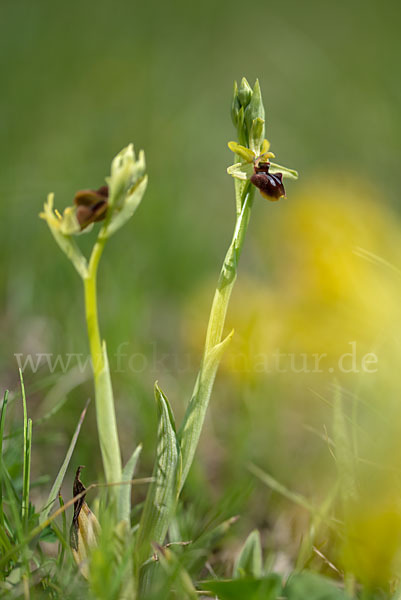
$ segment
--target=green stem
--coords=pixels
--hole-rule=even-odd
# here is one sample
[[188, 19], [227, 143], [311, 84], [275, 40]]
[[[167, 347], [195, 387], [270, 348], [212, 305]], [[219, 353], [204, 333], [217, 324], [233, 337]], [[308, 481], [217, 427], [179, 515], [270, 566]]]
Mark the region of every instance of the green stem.
[[202, 361], [192, 397], [187, 408], [179, 434], [182, 454], [182, 471], [180, 489], [182, 489], [192, 463], [203, 425], [213, 385], [221, 355], [218, 347], [222, 340], [228, 306], [237, 275], [238, 265], [250, 217], [253, 200], [254, 189], [248, 181], [244, 186], [236, 186], [237, 218], [233, 238], [224, 260], [214, 297], [211, 309]]
[[[106, 480], [107, 484], [122, 481], [122, 469], [121, 458], [111, 380], [105, 345], [101, 340], [98, 320], [97, 297], [97, 273], [99, 261], [105, 245], [106, 238], [100, 235], [93, 249], [89, 263], [87, 275], [84, 279], [85, 301], [86, 318], [91, 356], [94, 376], [97, 424], [100, 446]], [[115, 497], [119, 496], [117, 487], [112, 487], [111, 492]]]

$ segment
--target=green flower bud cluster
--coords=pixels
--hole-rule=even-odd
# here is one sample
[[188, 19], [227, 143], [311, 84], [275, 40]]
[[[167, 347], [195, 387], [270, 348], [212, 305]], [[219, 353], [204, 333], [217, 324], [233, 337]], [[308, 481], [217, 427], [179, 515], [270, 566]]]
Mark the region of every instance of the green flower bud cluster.
[[103, 221], [103, 225], [98, 233], [98, 240], [106, 240], [112, 235], [131, 218], [141, 201], [147, 186], [146, 166], [144, 152], [140, 150], [138, 158], [135, 154], [133, 145], [131, 144], [118, 153], [112, 162], [110, 176], [105, 179], [107, 184], [96, 190], [88, 189], [78, 191], [75, 195], [73, 205], [65, 208], [62, 215], [54, 208], [54, 194], [49, 194], [40, 217], [46, 221], [57, 243], [74, 265], [81, 276], [86, 279], [88, 272], [88, 266], [87, 261], [75, 241], [73, 237], [90, 231], [96, 222]]
[[237, 130], [238, 140], [241, 145], [249, 148], [258, 155], [260, 151], [265, 135], [265, 112], [259, 82], [257, 79], [252, 90], [246, 78], [243, 78], [239, 87], [235, 81], [231, 111], [233, 122]]

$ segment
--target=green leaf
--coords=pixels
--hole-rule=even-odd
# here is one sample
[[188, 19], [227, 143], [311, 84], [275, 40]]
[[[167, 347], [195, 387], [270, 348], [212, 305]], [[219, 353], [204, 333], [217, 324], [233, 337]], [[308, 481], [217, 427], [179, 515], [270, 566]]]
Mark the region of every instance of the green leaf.
[[57, 536], [54, 532], [50, 524], [44, 529], [43, 529], [39, 537], [39, 541], [51, 543], [54, 543], [58, 541], [58, 537]]
[[[267, 577], [260, 579], [241, 579], [222, 581], [207, 581], [201, 583], [201, 588], [212, 592], [218, 596], [219, 600], [275, 600], [282, 594], [282, 586], [280, 577], [276, 574], [272, 574]], [[302, 600], [311, 600], [306, 595]]]
[[269, 171], [269, 173], [273, 174], [278, 173], [282, 173], [283, 177], [283, 178], [287, 178], [297, 180], [299, 176], [297, 171], [277, 164], [272, 162], [270, 162]]
[[167, 399], [156, 383], [155, 388], [155, 397], [157, 405], [159, 420], [156, 456], [153, 472], [153, 481], [149, 487], [139, 526], [136, 548], [138, 566], [148, 559], [152, 552], [151, 543], [163, 544], [171, 518], [175, 508], [180, 485], [181, 473], [181, 453], [176, 433], [173, 415]]
[[[119, 494], [119, 506], [118, 511], [119, 519], [130, 522], [131, 504], [131, 490], [132, 486], [129, 484], [123, 484]], [[142, 445], [139, 444], [124, 467], [122, 473], [122, 482], [128, 482], [132, 480], [134, 475], [135, 470], [138, 459], [142, 450]]]
[[184, 482], [190, 468], [200, 435], [205, 415], [211, 394], [218, 367], [225, 351], [232, 338], [234, 332], [232, 331], [223, 341], [213, 347], [211, 351], [207, 353], [202, 364], [195, 386], [194, 392], [186, 412], [184, 420], [179, 432], [179, 437], [182, 455], [182, 482]]
[[[98, 356], [92, 356], [92, 360], [95, 373], [95, 394], [98, 430], [99, 434], [99, 441], [105, 472], [107, 482], [120, 482], [122, 477], [122, 470], [121, 459], [116, 422], [113, 393], [110, 370], [107, 352], [106, 343], [103, 339], [100, 360]], [[117, 486], [110, 488], [111, 495], [116, 503], [113, 509], [117, 509], [119, 490]]]
[[291, 576], [285, 587], [283, 596], [288, 600], [346, 600], [350, 597], [335, 585], [334, 581], [322, 576], [308, 572], [303, 572], [299, 574]]
[[253, 530], [249, 535], [244, 544], [235, 562], [233, 572], [233, 578], [239, 578], [249, 577], [260, 578], [262, 575], [262, 551], [260, 535], [258, 530]]

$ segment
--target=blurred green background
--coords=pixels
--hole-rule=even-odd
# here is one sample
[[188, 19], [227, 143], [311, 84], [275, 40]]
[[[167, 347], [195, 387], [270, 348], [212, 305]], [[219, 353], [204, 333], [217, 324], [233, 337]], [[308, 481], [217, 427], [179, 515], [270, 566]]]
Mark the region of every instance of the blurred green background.
[[[234, 360], [263, 352], [327, 352], [333, 360], [356, 340], [359, 354], [378, 352], [379, 372], [365, 376], [349, 374], [339, 380], [349, 398], [358, 393], [364, 429], [361, 452], [378, 462], [398, 461], [399, 365], [399, 277], [395, 270], [401, 266], [399, 209], [401, 104], [399, 27], [401, 10], [397, 0], [335, 1], [177, 2], [2, 0], [0, 11], [1, 111], [0, 162], [1, 166], [0, 369], [2, 386], [17, 389], [16, 353], [88, 353], [80, 281], [37, 216], [48, 192], [53, 191], [58, 209], [70, 204], [77, 189], [101, 186], [113, 156], [130, 141], [145, 149], [149, 176], [148, 191], [134, 219], [108, 244], [101, 266], [99, 289], [102, 333], [107, 340], [112, 364], [118, 417], [125, 459], [139, 441], [145, 442], [140, 474], [148, 474], [152, 464], [156, 423], [152, 387], [156, 377], [170, 399], [179, 418], [190, 395], [199, 361], [210, 301], [234, 222], [233, 184], [225, 171], [233, 158], [225, 143], [235, 137], [229, 110], [234, 78], [260, 79], [267, 115], [267, 134], [279, 162], [299, 170], [300, 181], [287, 187], [288, 199], [272, 205], [258, 196], [227, 325], [236, 328], [236, 339], [219, 375], [197, 459], [186, 490], [186, 501], [195, 499], [199, 518], [204, 518], [213, 502], [230, 495], [229, 509], [243, 514], [239, 532], [258, 526], [270, 533], [279, 528], [278, 545], [299, 540], [289, 525], [282, 527], [278, 516], [293, 510], [263, 488], [247, 470], [248, 461], [254, 461], [306, 495], [320, 497], [336, 469], [323, 436], [331, 424], [332, 374], [261, 373]], [[54, 477], [84, 403], [93, 393], [90, 379], [69, 392], [66, 404], [52, 419], [34, 429], [34, 474]], [[37, 419], [64, 397], [76, 374], [63, 377], [44, 366], [37, 373], [25, 372], [30, 414]], [[87, 464], [86, 479], [95, 481], [101, 469], [92, 404], [72, 465]], [[133, 355], [133, 369], [118, 368], [113, 358], [123, 342], [122, 352]], [[358, 246], [392, 263], [395, 269], [355, 254]], [[81, 242], [89, 249], [91, 236]]]

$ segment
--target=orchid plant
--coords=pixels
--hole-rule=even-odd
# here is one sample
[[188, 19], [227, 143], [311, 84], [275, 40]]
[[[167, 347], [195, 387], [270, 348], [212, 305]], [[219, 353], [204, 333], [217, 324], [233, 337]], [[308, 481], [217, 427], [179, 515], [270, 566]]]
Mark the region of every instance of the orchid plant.
[[[244, 77], [239, 86], [235, 84], [232, 105], [232, 118], [237, 131], [238, 142], [230, 142], [229, 147], [235, 154], [235, 163], [226, 170], [234, 178], [236, 217], [233, 236], [224, 260], [213, 299], [199, 373], [181, 426], [176, 428], [172, 411], [167, 399], [156, 383], [155, 390], [159, 419], [156, 459], [151, 482], [139, 522], [132, 530], [130, 521], [131, 507], [130, 485], [120, 485], [131, 481], [140, 450], [139, 446], [123, 469], [122, 465], [111, 379], [106, 347], [99, 330], [96, 285], [98, 265], [107, 240], [131, 218], [141, 201], [147, 186], [145, 159], [143, 151], [136, 157], [132, 144], [123, 150], [112, 160], [110, 176], [106, 180], [107, 185], [95, 190], [82, 190], [75, 195], [74, 204], [64, 210], [63, 215], [54, 209], [54, 196], [49, 195], [41, 216], [46, 221], [55, 240], [74, 266], [83, 281], [87, 326], [94, 376], [98, 433], [106, 483], [111, 484], [110, 501], [115, 527], [120, 527], [122, 522], [133, 538], [134, 570], [128, 588], [140, 597], [151, 587], [155, 571], [155, 563], [152, 559], [154, 546], [163, 544], [195, 454], [220, 361], [234, 333], [224, 334], [225, 321], [231, 294], [236, 280], [239, 261], [250, 217], [256, 188], [269, 200], [277, 200], [285, 196], [283, 178], [297, 179], [297, 172], [269, 161], [275, 157], [265, 136], [265, 115], [259, 81], [251, 88]], [[90, 534], [79, 530], [88, 526], [88, 508], [80, 515], [85, 488], [78, 478], [78, 471], [74, 490], [80, 490], [81, 502], [75, 506], [74, 515], [73, 550], [78, 563], [83, 554], [89, 561], [87, 553], [80, 552], [79, 546]], [[92, 230], [99, 222], [100, 226], [89, 260], [82, 253], [77, 243], [79, 236]], [[96, 535], [90, 532], [92, 542], [98, 539], [100, 530], [96, 523]], [[90, 579], [90, 569], [81, 564], [81, 571]]]

